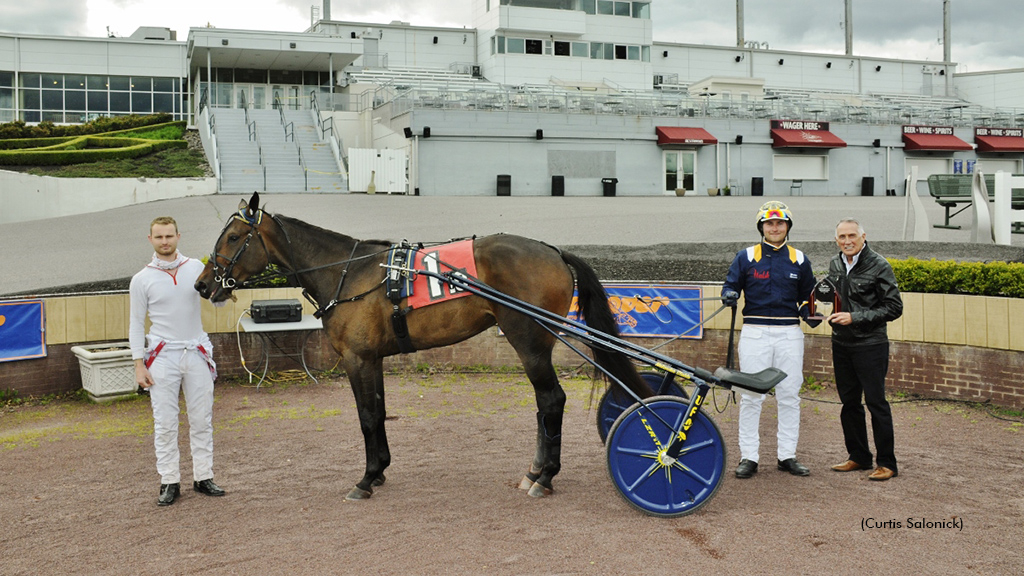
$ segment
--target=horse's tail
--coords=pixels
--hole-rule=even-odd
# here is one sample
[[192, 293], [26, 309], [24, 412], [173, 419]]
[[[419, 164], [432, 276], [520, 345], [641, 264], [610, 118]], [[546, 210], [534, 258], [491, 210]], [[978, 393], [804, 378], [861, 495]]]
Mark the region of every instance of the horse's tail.
[[[608, 304], [607, 295], [594, 270], [582, 259], [568, 252], [560, 251], [562, 259], [575, 270], [580, 316], [585, 319], [588, 327], [615, 337], [620, 336], [617, 323]], [[620, 352], [613, 351], [598, 345], [590, 345], [596, 362], [641, 398], [653, 396], [653, 391], [641, 377], [629, 357]]]

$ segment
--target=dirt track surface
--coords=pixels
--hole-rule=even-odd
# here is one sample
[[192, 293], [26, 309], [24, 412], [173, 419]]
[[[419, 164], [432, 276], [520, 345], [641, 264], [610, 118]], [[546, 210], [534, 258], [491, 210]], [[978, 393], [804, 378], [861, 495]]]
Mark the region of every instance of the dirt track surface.
[[[922, 574], [1019, 574], [1024, 554], [1024, 464], [1021, 459], [1022, 426], [961, 404], [919, 401], [893, 403], [900, 476], [886, 483], [869, 482], [865, 472], [835, 473], [827, 467], [845, 459], [834, 389], [804, 394], [799, 457], [813, 472], [801, 479], [774, 469], [775, 400], [766, 402], [762, 420], [762, 468], [750, 481], [732, 476], [737, 457], [735, 404], [720, 413], [707, 407], [722, 430], [729, 453], [729, 471], [719, 493], [696, 514], [672, 519], [649, 517], [629, 507], [610, 484], [593, 411], [588, 411], [589, 380], [568, 380], [562, 468], [552, 497], [534, 500], [516, 489], [536, 444], [533, 391], [522, 375], [477, 376], [409, 373], [387, 376], [389, 412], [388, 432], [393, 458], [387, 481], [367, 502], [344, 502], [344, 496], [362, 474], [364, 455], [352, 397], [345, 380], [257, 390], [235, 384], [218, 384], [215, 409], [215, 479], [229, 494], [214, 499], [192, 492], [186, 420], [181, 421], [183, 496], [171, 507], [158, 509], [150, 408], [146, 398], [106, 405], [61, 402], [12, 410], [0, 415], [0, 516], [4, 524], [2, 574], [700, 574], [863, 574], [883, 571]], [[908, 526], [908, 520], [955, 523], [954, 528]], [[717, 392], [719, 407], [728, 394]]]

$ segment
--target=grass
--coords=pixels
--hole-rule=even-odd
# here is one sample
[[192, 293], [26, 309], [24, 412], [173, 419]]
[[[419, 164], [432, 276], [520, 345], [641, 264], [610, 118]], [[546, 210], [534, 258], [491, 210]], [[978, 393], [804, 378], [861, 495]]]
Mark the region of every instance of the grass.
[[96, 162], [61, 166], [44, 166], [22, 167], [20, 170], [28, 174], [67, 178], [176, 178], [203, 177], [206, 173], [206, 159], [202, 152], [184, 149], [170, 149], [150, 154], [139, 158]]

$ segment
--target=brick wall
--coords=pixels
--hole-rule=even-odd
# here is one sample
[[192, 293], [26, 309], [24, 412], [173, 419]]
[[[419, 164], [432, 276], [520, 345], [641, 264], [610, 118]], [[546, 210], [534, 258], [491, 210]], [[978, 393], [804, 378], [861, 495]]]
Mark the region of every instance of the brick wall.
[[[1024, 409], [1024, 387], [1020, 383], [1020, 376], [1024, 371], [1024, 356], [1021, 352], [967, 346], [893, 341], [891, 351], [888, 389], [934, 397], [986, 402], [1013, 409]], [[81, 380], [77, 359], [70, 351], [71, 345], [48, 346], [48, 358], [0, 363], [0, 389], [16, 389], [21, 397], [80, 390]], [[384, 359], [385, 368], [390, 370], [412, 368], [418, 365], [449, 366], [519, 366], [519, 361], [512, 347], [493, 328], [467, 341], [451, 346]], [[691, 366], [712, 370], [725, 363], [728, 330], [705, 330], [703, 340], [681, 339], [659, 348], [657, 352]], [[809, 335], [805, 338], [805, 375], [824, 381], [832, 381], [830, 337]], [[211, 334], [220, 374], [225, 377], [244, 377], [236, 333]], [[322, 370], [334, 367], [339, 359], [322, 332], [317, 332], [307, 341], [306, 360], [311, 369]], [[259, 339], [255, 334], [241, 333], [242, 351], [251, 370], [256, 370], [259, 353]], [[583, 361], [560, 343], [555, 351], [555, 364], [562, 366], [579, 366]], [[272, 358], [271, 370], [295, 369], [301, 367], [288, 357]], [[285, 351], [294, 351], [299, 344], [297, 335], [290, 334], [279, 339]], [[650, 348], [665, 343], [664, 339], [636, 339], [638, 345]]]

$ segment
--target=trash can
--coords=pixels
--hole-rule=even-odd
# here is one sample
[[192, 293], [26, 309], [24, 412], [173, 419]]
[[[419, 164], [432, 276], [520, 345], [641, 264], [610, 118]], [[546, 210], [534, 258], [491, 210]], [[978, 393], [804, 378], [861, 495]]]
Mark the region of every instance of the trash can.
[[751, 196], [763, 196], [764, 185], [764, 181], [763, 177], [752, 177], [751, 186]]
[[861, 196], [873, 196], [874, 192], [874, 177], [863, 177], [862, 181], [861, 192]]
[[553, 175], [551, 185], [551, 196], [564, 196], [564, 175]]
[[614, 196], [616, 195], [616, 187], [618, 180], [617, 178], [602, 178], [601, 182], [603, 186], [603, 195], [607, 197]]
[[511, 175], [497, 175], [497, 196], [511, 196]]

